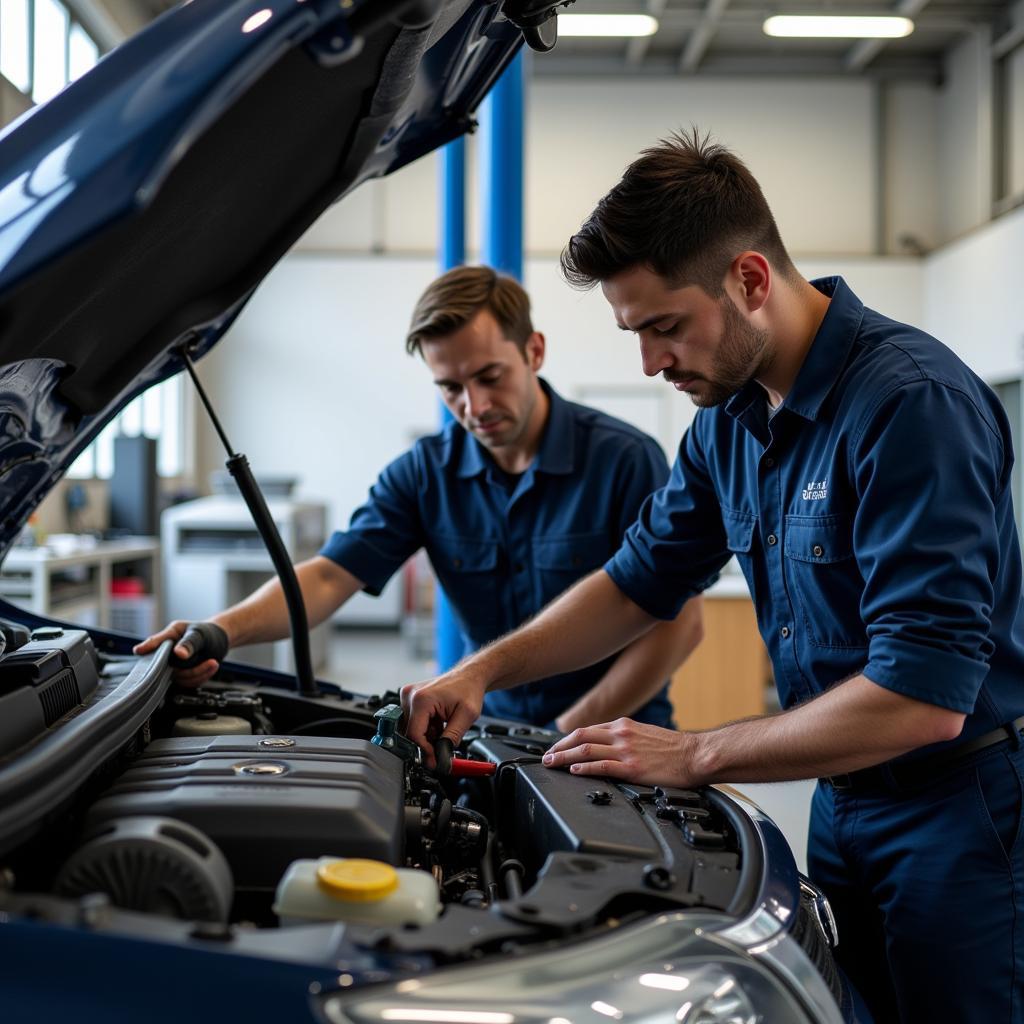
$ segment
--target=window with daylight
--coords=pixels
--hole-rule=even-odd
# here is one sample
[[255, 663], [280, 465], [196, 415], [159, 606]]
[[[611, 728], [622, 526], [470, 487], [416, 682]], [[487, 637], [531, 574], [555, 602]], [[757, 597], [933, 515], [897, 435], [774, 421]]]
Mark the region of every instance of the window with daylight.
[[0, 74], [36, 103], [45, 102], [95, 65], [101, 56], [99, 46], [62, 0], [0, 0]]
[[97, 44], [79, 24], [71, 24], [68, 40], [68, 81], [74, 81], [96, 64], [99, 58], [99, 50]]
[[69, 11], [57, 0], [33, 0], [34, 11], [33, 28], [33, 76], [31, 96], [35, 103], [42, 103], [56, 95], [67, 83], [67, 38], [70, 26]]
[[183, 378], [179, 375], [153, 387], [130, 403], [100, 434], [97, 438], [70, 467], [67, 476], [74, 478], [108, 478], [112, 475], [114, 438], [121, 434], [132, 436], [143, 435], [157, 439], [157, 463], [159, 476], [172, 477], [182, 475], [186, 470], [184, 447], [184, 407], [185, 397], [182, 385]]
[[31, 91], [30, 30], [30, 0], [0, 0], [0, 73], [18, 89], [27, 94]]
[[1014, 452], [1017, 456], [1011, 472], [1011, 484], [1014, 508], [1018, 531], [1024, 548], [1024, 477], [1021, 466], [1021, 454], [1024, 450], [1024, 398], [1021, 379], [992, 384], [993, 389], [1003, 405], [1010, 422]]

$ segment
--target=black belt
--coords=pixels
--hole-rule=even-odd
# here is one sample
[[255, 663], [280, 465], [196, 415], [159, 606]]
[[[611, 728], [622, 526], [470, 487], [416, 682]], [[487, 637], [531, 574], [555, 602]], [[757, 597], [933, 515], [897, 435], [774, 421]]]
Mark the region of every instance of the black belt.
[[911, 761], [884, 763], [849, 773], [825, 777], [820, 779], [837, 791], [848, 791], [911, 788], [930, 781], [940, 769], [952, 767], [973, 754], [999, 745], [1018, 741], [1024, 725], [1024, 715], [1014, 721], [966, 742]]

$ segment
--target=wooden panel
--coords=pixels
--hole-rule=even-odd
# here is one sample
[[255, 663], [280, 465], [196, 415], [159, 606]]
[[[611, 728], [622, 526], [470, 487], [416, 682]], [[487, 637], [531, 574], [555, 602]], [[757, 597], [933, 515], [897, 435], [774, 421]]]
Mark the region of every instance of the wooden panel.
[[706, 729], [740, 718], [763, 714], [765, 710], [765, 689], [771, 679], [767, 653], [757, 628], [754, 609], [749, 597], [707, 597], [704, 602], [705, 636], [698, 648], [672, 677], [669, 693], [677, 726], [682, 729]]

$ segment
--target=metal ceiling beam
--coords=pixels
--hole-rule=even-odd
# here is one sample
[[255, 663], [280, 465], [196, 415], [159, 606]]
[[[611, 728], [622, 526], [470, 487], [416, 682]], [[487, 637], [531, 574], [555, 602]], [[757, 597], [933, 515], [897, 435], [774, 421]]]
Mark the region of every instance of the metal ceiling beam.
[[[844, 59], [844, 66], [848, 72], [861, 72], [883, 50], [888, 41], [884, 39], [862, 39], [853, 45], [847, 53]], [[929, 0], [901, 0], [891, 12], [892, 15], [914, 18], [927, 6]]]
[[1012, 52], [1018, 47], [1024, 44], [1024, 22], [1009, 30], [994, 41], [992, 45], [992, 56], [996, 59], [1002, 59]]
[[[626, 54], [626, 62], [629, 67], [636, 67], [642, 63], [653, 40], [653, 36], [642, 36], [633, 38], [628, 43]], [[647, 0], [646, 12], [653, 17], [661, 19], [667, 5], [667, 0]]]
[[690, 74], [696, 72], [717, 29], [720, 20], [729, 4], [729, 0], [708, 0], [701, 20], [689, 36], [680, 59], [678, 68], [681, 73]]
[[[731, 77], [747, 75], [769, 77], [778, 76], [790, 78], [806, 76], [848, 78], [840, 57], [791, 55], [780, 61], [775, 55], [751, 54], [746, 56], [726, 54], [712, 54], [702, 61], [699, 72], [701, 77]], [[549, 54], [538, 56], [533, 65], [534, 77], [551, 79], [565, 76], [610, 78], [619, 77], [636, 81], [647, 78], [664, 78], [677, 74], [678, 61], [667, 55], [649, 55], [642, 64], [634, 68], [627, 67], [620, 56], [579, 54], [559, 55], [557, 50]], [[889, 57], [866, 69], [865, 75], [873, 79], [886, 80], [921, 81], [937, 84], [941, 78], [942, 66], [940, 59], [927, 57]]]
[[111, 5], [97, 0], [67, 0], [67, 6], [105, 53], [124, 42], [132, 32], [134, 26], [128, 27], [111, 10]]

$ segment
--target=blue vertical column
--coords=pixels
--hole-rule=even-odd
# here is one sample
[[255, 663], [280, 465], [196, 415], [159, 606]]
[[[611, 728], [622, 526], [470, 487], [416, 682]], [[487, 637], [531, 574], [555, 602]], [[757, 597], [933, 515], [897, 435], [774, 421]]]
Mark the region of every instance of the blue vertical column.
[[520, 52], [502, 75], [481, 106], [480, 163], [482, 243], [482, 262], [521, 281], [523, 274], [523, 152], [525, 99], [524, 94], [524, 54]]
[[[439, 193], [441, 240], [439, 255], [440, 273], [465, 263], [465, 137], [459, 137], [440, 150]], [[463, 641], [448, 599], [440, 585], [435, 585], [435, 646], [438, 671], [442, 673], [459, 661], [463, 653]], [[453, 418], [444, 403], [439, 402], [442, 426]]]
[[[480, 115], [481, 248], [482, 262], [521, 281], [523, 274], [523, 182], [524, 82], [523, 55], [519, 54], [505, 71], [481, 106]], [[465, 261], [465, 168], [463, 139], [449, 144], [442, 152], [441, 183], [442, 235], [441, 264], [442, 272]], [[438, 671], [445, 671], [457, 662], [464, 652], [461, 635], [446, 597], [439, 586], [436, 593], [436, 639]]]

